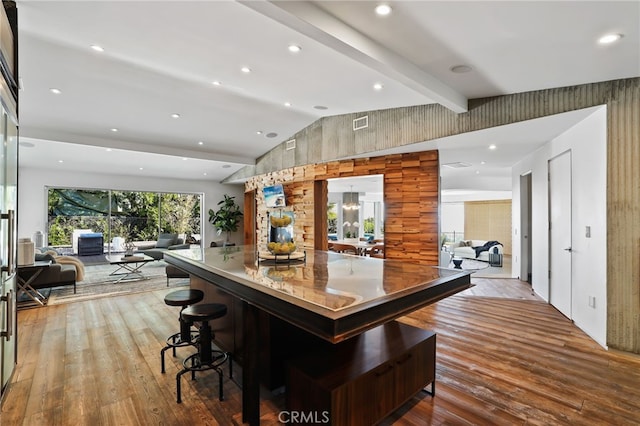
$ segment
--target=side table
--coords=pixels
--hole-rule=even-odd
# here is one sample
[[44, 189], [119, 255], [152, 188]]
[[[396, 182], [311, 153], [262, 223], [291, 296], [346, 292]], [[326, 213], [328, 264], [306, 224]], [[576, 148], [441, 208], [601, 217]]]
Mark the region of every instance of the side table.
[[[21, 293], [26, 294], [32, 301], [19, 302], [20, 305], [35, 303], [41, 306], [45, 305], [47, 301], [46, 297], [36, 289], [31, 286], [31, 285], [44, 269], [49, 267], [52, 263], [51, 260], [46, 260], [42, 261], [37, 261], [32, 264], [19, 266], [17, 268], [17, 290], [16, 299], [17, 301]], [[26, 271], [33, 271], [33, 273], [25, 279], [24, 276]]]
[[490, 251], [489, 254], [489, 264], [490, 266], [501, 267], [503, 266], [503, 255], [500, 253], [495, 253]]

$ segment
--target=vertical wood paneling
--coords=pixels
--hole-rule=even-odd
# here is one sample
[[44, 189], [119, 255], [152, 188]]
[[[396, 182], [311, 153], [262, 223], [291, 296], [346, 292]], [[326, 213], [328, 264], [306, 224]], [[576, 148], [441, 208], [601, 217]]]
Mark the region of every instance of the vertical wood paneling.
[[257, 235], [257, 230], [255, 226], [256, 222], [256, 218], [255, 214], [256, 210], [255, 194], [255, 190], [253, 191], [246, 191], [244, 194], [243, 224], [244, 244], [249, 245], [255, 244]]
[[607, 299], [608, 303], [607, 318], [608, 342], [611, 347], [640, 353], [640, 85], [637, 81], [621, 80], [613, 83], [611, 100], [608, 104], [608, 139], [607, 152], [608, 158], [607, 223], [608, 235], [607, 278], [608, 284]]
[[[322, 129], [313, 133], [308, 142], [315, 147], [308, 152], [318, 152], [317, 146], [321, 147], [322, 157], [295, 157], [298, 165], [330, 162], [341, 156], [361, 155], [373, 145], [364, 137], [374, 139], [377, 150], [408, 145], [418, 142], [464, 133], [599, 105], [606, 105], [608, 118], [607, 151], [607, 230], [608, 234], [607, 255], [607, 285], [608, 295], [607, 342], [611, 348], [640, 353], [640, 93], [640, 78], [627, 79], [535, 91], [496, 97], [470, 100], [468, 113], [456, 114], [438, 105], [427, 105], [378, 111], [369, 131], [356, 144], [351, 127], [352, 119], [365, 113], [323, 118], [314, 124]], [[279, 170], [281, 159], [276, 155], [266, 155], [259, 159], [255, 168], [246, 168], [228, 179], [245, 178]], [[399, 178], [398, 171], [390, 171], [390, 176], [385, 178], [385, 184], [396, 185]], [[337, 168], [326, 167], [326, 174], [337, 178]], [[400, 221], [393, 217], [388, 226], [397, 227]], [[401, 246], [402, 242], [394, 235], [391, 241]], [[403, 214], [402, 209], [396, 209], [394, 213]]]

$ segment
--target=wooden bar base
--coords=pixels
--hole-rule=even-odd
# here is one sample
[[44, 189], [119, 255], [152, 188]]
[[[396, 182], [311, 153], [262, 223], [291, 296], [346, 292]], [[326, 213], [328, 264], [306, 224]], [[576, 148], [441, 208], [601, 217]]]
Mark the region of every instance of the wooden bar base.
[[320, 422], [334, 425], [365, 426], [375, 424], [393, 412], [426, 386], [431, 384], [431, 393], [435, 395], [435, 333], [392, 321], [339, 344], [326, 346], [312, 355], [290, 361], [288, 367], [286, 400], [288, 415], [296, 417], [296, 424], [316, 424]]

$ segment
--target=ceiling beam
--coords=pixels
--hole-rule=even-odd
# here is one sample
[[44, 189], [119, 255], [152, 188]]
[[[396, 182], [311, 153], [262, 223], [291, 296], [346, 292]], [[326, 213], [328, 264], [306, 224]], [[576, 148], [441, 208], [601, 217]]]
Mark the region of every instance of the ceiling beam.
[[54, 132], [45, 129], [29, 128], [28, 131], [21, 131], [20, 138], [26, 141], [30, 139], [74, 144], [116, 149], [120, 150], [141, 152], [204, 160], [238, 164], [251, 165], [255, 165], [255, 159], [246, 156], [225, 154], [206, 151], [200, 151], [163, 145], [155, 145], [144, 143], [93, 137], [80, 135], [62, 131]]
[[425, 96], [437, 103], [457, 113], [468, 112], [468, 101], [466, 97], [451, 87], [446, 85], [411, 62], [382, 45], [369, 38], [310, 2], [268, 1], [240, 0], [239, 3], [292, 29], [346, 56], [363, 65], [375, 70]]

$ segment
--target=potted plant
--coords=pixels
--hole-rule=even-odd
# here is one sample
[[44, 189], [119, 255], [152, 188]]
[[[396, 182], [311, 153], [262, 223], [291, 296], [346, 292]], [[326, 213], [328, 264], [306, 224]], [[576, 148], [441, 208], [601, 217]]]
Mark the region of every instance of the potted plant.
[[219, 209], [215, 211], [212, 209], [209, 210], [209, 221], [217, 230], [219, 236], [222, 232], [226, 232], [226, 238], [225, 245], [229, 244], [230, 233], [238, 230], [240, 219], [243, 215], [243, 213], [235, 202], [235, 197], [231, 197], [225, 194], [224, 199], [218, 202]]

